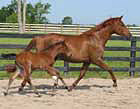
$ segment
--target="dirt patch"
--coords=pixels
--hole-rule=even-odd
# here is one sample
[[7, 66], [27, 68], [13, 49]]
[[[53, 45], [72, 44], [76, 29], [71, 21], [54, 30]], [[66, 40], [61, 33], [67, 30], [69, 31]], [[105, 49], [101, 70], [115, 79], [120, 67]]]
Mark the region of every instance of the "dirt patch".
[[[4, 97], [2, 91], [3, 93], [4, 89], [8, 82], [8, 80], [0, 80], [0, 109], [52, 109], [127, 109], [125, 108], [130, 109], [134, 108], [135, 109], [139, 109], [140, 107], [140, 78], [126, 79], [118, 80], [118, 88], [116, 89], [112, 87], [112, 81], [109, 79], [95, 79], [91, 78], [89, 79], [85, 79], [81, 80], [79, 85], [76, 88], [76, 89], [71, 92], [66, 91], [61, 85], [60, 83], [60, 87], [56, 90], [52, 90], [52, 86], [53, 82], [51, 79], [39, 79], [33, 80], [34, 85], [36, 85], [38, 89], [42, 96], [40, 98], [35, 95], [32, 90], [31, 90], [27, 87], [25, 87], [25, 92], [21, 94], [18, 93], [18, 88], [20, 84], [21, 80], [15, 80], [10, 90], [10, 95]], [[72, 84], [72, 82], [76, 79], [65, 79], [65, 80], [68, 85]]]

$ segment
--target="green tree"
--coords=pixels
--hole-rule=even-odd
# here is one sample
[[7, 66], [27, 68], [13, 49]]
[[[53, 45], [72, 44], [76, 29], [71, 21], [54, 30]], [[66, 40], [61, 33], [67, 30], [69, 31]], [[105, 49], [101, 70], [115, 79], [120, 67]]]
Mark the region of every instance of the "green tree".
[[16, 13], [12, 13], [11, 15], [6, 18], [6, 22], [9, 23], [17, 23], [17, 14]]
[[9, 14], [6, 7], [2, 7], [0, 11], [0, 16], [1, 16], [0, 18], [0, 22], [6, 22], [6, 18], [8, 15]]
[[27, 4], [26, 15], [26, 23], [34, 23], [35, 21], [35, 10], [32, 4]]
[[[0, 16], [0, 22], [8, 22], [6, 21], [10, 19], [6, 17], [10, 17], [10, 15], [13, 20], [13, 15], [15, 15], [17, 8], [17, 1], [16, 0], [12, 0], [11, 2], [12, 3], [7, 6], [3, 6], [0, 10], [0, 14], [1, 18]], [[8, 21], [11, 22], [11, 21], [12, 20]], [[15, 21], [14, 20], [14, 22], [15, 22]]]
[[68, 16], [64, 17], [64, 19], [62, 20], [62, 24], [64, 24], [68, 25], [72, 24], [72, 18], [73, 17]]
[[35, 7], [35, 14], [36, 22], [34, 23], [48, 23], [48, 21], [46, 17], [47, 14], [49, 14], [49, 10], [48, 9], [52, 6], [48, 3], [44, 4], [40, 2], [38, 2], [37, 4], [36, 2], [34, 9]]
[[[26, 7], [26, 23], [48, 23], [47, 14], [51, 13], [50, 12], [50, 7], [52, 6], [48, 3], [43, 3], [40, 1], [34, 4], [28, 3]], [[6, 6], [1, 8], [0, 11], [0, 22], [4, 23], [7, 22], [15, 22], [19, 21], [17, 19], [17, 0], [11, 0], [11, 3], [10, 4]], [[22, 12], [23, 10], [23, 2], [21, 8]], [[23, 13], [22, 14], [23, 16]]]

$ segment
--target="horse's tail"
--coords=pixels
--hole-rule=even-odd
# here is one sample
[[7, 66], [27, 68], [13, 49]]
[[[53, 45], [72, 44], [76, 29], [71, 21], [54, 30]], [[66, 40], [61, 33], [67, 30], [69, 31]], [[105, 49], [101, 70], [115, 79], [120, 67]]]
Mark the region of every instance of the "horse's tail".
[[34, 46], [35, 48], [36, 40], [34, 37], [27, 46], [28, 47], [24, 48], [24, 51], [30, 51]]

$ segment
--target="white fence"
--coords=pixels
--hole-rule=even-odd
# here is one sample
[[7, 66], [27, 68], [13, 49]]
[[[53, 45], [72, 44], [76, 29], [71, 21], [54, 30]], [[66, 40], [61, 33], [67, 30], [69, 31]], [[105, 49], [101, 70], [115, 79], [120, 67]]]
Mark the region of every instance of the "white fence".
[[[70, 25], [54, 24], [26, 24], [26, 32], [28, 33], [32, 32], [30, 33], [55, 33], [70, 34], [80, 34], [80, 33], [88, 30], [93, 27], [95, 26], [93, 25], [82, 25], [78, 24], [74, 25]], [[0, 32], [13, 32], [17, 33], [18, 31], [18, 24], [16, 23], [0, 23]], [[140, 36], [140, 27], [128, 27], [133, 35], [134, 36]]]

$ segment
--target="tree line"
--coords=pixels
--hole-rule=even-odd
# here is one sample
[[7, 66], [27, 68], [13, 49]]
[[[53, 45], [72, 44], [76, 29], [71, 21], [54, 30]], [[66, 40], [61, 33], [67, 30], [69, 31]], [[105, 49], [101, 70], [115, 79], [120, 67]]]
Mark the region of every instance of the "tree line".
[[[27, 3], [27, 0], [11, 0], [11, 3], [6, 6], [3, 6], [0, 10], [0, 22], [3, 23], [18, 23], [19, 25], [19, 32], [21, 33], [25, 32], [25, 25], [26, 23], [31, 24], [40, 24], [49, 23], [49, 19], [48, 21], [47, 16], [50, 12], [51, 4], [44, 2], [43, 3], [40, 1], [33, 4], [29, 3]], [[72, 17], [68, 16], [65, 16], [63, 20], [62, 19], [62, 24], [72, 24]]]
[[[3, 6], [0, 10], [0, 22], [3, 23], [18, 23], [18, 6], [20, 6], [18, 3], [22, 2], [21, 3], [21, 12], [22, 17], [21, 17], [22, 19], [26, 16], [26, 23], [31, 24], [36, 24], [49, 23], [49, 19], [47, 19], [47, 16], [50, 12], [51, 4], [49, 3], [43, 2], [43, 3], [40, 1], [33, 4], [29, 3], [26, 4], [26, 0], [11, 0], [11, 3], [6, 6]], [[72, 18], [69, 16], [65, 16], [63, 20], [62, 21], [63, 24], [72, 24]], [[26, 15], [25, 16], [24, 13], [26, 11]], [[25, 8], [26, 10], [24, 10]]]
[[[47, 3], [43, 3], [40, 1], [34, 4], [28, 3], [27, 2], [26, 7], [26, 23], [48, 23], [48, 20], [46, 16], [50, 13], [50, 10], [51, 4]], [[18, 21], [18, 2], [20, 3], [19, 1], [21, 1], [21, 11], [22, 19], [23, 17], [24, 14], [23, 14], [24, 4], [26, 2], [22, 2], [25, 0], [22, 1], [22, 0], [11, 0], [11, 3], [6, 6], [3, 6], [0, 10], [0, 22], [3, 23], [17, 23]]]

